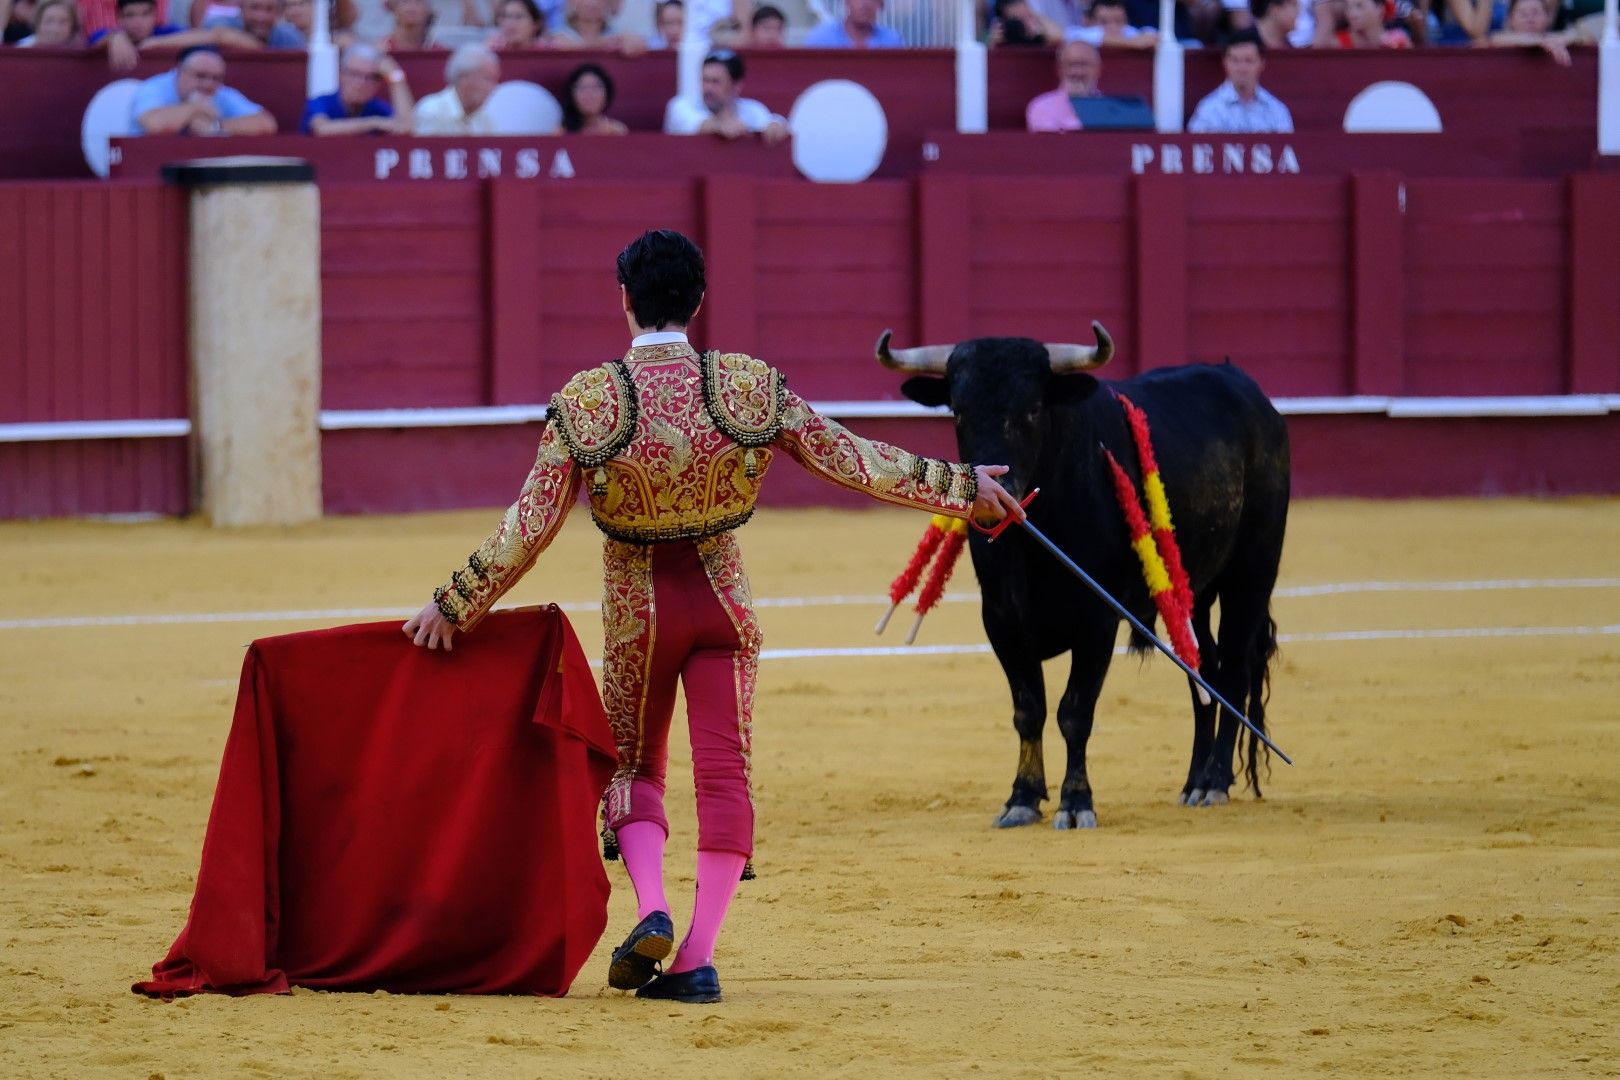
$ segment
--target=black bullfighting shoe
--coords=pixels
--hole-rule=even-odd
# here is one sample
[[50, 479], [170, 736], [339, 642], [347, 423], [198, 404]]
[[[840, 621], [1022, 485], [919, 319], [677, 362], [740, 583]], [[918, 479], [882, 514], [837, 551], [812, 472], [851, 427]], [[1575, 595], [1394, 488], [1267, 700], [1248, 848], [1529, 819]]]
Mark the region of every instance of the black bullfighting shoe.
[[716, 968], [712, 966], [703, 966], [685, 972], [660, 975], [637, 990], [636, 997], [641, 998], [678, 1001], [693, 1004], [718, 1002], [722, 1000], [720, 985]]
[[670, 954], [674, 946], [673, 925], [670, 916], [663, 911], [655, 911], [642, 920], [613, 954], [610, 966], [608, 981], [611, 987], [619, 989], [637, 989], [645, 985], [658, 974], [658, 963]]

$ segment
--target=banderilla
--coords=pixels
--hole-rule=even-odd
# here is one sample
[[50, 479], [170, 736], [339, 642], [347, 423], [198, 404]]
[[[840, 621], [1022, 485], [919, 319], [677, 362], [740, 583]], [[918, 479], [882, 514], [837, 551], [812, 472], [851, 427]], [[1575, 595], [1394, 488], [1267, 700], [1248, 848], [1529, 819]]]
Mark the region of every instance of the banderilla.
[[[1026, 517], [1017, 523], [1096, 595], [1173, 662], [1198, 686], [1247, 727], [1253, 735], [1286, 763], [1292, 765], [1292, 759], [1277, 746], [1260, 727], [1255, 724], [1210, 685], [1203, 677], [1181, 658], [1149, 628], [1138, 619]], [[992, 542], [1006, 526], [1006, 521], [992, 531], [975, 526], [989, 535]], [[1032, 499], [1039, 489], [1035, 489], [1024, 501], [1024, 506]]]

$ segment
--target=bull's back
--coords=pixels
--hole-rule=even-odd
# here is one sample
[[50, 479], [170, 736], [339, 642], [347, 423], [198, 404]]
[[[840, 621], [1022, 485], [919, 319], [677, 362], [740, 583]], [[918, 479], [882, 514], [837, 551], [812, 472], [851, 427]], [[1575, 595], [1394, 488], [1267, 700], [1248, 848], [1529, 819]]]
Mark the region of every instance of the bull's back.
[[[1219, 573], [1234, 551], [1259, 547], [1280, 552], [1290, 490], [1290, 458], [1286, 422], [1255, 381], [1233, 363], [1158, 369], [1112, 384], [1145, 412], [1172, 513], [1195, 583]], [[1117, 402], [1106, 402], [1106, 407], [1119, 409]]]

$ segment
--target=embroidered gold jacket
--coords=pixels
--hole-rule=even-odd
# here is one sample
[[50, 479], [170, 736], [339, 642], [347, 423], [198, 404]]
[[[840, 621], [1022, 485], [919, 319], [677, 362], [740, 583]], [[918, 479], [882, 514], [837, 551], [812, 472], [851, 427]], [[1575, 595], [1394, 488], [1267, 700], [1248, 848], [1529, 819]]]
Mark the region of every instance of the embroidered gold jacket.
[[966, 518], [977, 494], [972, 466], [927, 458], [856, 435], [819, 414], [787, 388], [782, 375], [765, 362], [742, 354], [708, 353], [700, 358], [685, 342], [634, 348], [623, 359], [577, 373], [552, 400], [535, 463], [518, 497], [496, 529], [434, 595], [442, 614], [462, 629], [471, 629], [555, 537], [583, 482], [588, 482], [592, 519], [612, 539], [637, 544], [707, 537], [739, 527], [750, 517], [775, 448], [782, 451], [819, 476], [882, 500]]

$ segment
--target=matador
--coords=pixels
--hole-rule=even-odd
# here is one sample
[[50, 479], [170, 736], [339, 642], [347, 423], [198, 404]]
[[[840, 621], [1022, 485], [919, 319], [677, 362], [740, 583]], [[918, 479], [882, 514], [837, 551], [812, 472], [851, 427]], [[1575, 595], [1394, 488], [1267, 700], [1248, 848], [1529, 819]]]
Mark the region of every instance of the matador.
[[[754, 844], [754, 807], [750, 782], [753, 702], [762, 638], [734, 531], [749, 519], [774, 453], [783, 452], [819, 477], [880, 500], [959, 517], [997, 518], [1023, 512], [995, 480], [1006, 468], [931, 459], [855, 435], [799, 399], [774, 367], [747, 354], [694, 351], [683, 332], [703, 300], [706, 274], [701, 251], [677, 231], [655, 230], [633, 241], [618, 257], [621, 303], [634, 340], [624, 358], [579, 372], [552, 398], [533, 469], [499, 525], [403, 629], [418, 645], [449, 648], [453, 633], [471, 631], [546, 549], [585, 485], [593, 520], [604, 535], [603, 700], [617, 746], [618, 766], [603, 799], [604, 839], [617, 844], [637, 895], [639, 923], [612, 956], [608, 983], [642, 997], [691, 1002], [721, 1000], [712, 950]], [[669, 828], [664, 808], [668, 740], [677, 681], [686, 697], [698, 816], [697, 890], [691, 926], [678, 951], [663, 885], [663, 856]]]

